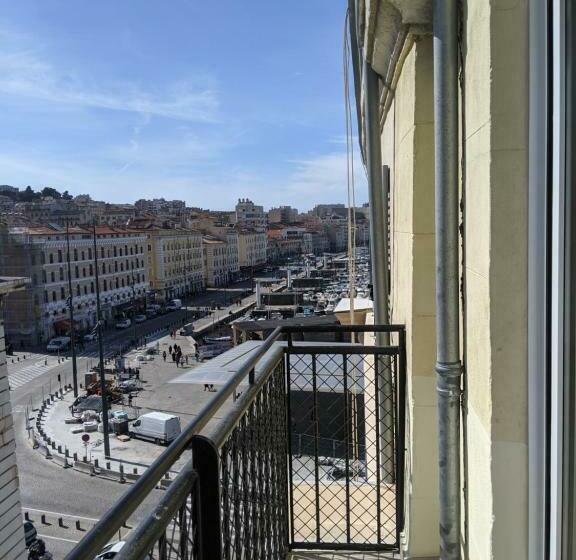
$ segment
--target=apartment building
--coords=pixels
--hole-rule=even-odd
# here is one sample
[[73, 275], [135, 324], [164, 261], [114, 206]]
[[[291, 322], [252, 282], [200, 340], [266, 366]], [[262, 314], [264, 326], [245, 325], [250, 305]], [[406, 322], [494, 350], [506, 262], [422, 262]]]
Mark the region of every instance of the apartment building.
[[9, 294], [13, 294], [25, 288], [30, 279], [23, 278], [13, 278], [1, 277], [0, 282], [0, 442], [0, 479], [2, 483], [2, 491], [0, 495], [0, 557], [4, 560], [20, 560], [26, 557], [18, 472], [15, 449], [14, 421], [12, 412], [6, 354], [6, 342], [4, 334], [3, 314], [5, 313], [4, 300]]
[[238, 238], [238, 263], [240, 268], [256, 268], [264, 265], [267, 261], [267, 236], [265, 232], [246, 228], [237, 228]]
[[235, 207], [235, 223], [242, 226], [246, 226], [259, 229], [265, 229], [267, 224], [266, 214], [264, 211], [263, 206], [255, 205], [248, 197], [243, 199], [239, 199]]
[[72, 200], [57, 200], [48, 197], [40, 201], [32, 202], [18, 202], [13, 205], [12, 211], [16, 214], [21, 215], [30, 221], [45, 224], [52, 223], [64, 226], [67, 222], [71, 225], [78, 225], [87, 224], [92, 221], [93, 215], [89, 208], [76, 206]]
[[213, 236], [204, 235], [202, 239], [202, 244], [204, 263], [205, 284], [209, 287], [216, 287], [226, 285], [229, 281], [230, 275], [228, 257], [229, 249], [227, 243]]
[[202, 234], [198, 231], [185, 228], [160, 228], [152, 226], [140, 230], [146, 237], [146, 261], [147, 275], [151, 290], [155, 291], [159, 297], [165, 300], [180, 296], [189, 295], [203, 291], [205, 286], [205, 278], [203, 265]]
[[[65, 227], [53, 226], [3, 227], [0, 231], [0, 274], [26, 276], [32, 279], [28, 289], [9, 295], [5, 301], [6, 311], [5, 330], [12, 343], [34, 345], [45, 343], [54, 336], [68, 331], [70, 327], [68, 305], [69, 291], [67, 257], [67, 239]], [[108, 325], [120, 313], [133, 313], [135, 308], [143, 307], [148, 284], [145, 261], [146, 236], [142, 233], [108, 226], [96, 226], [96, 255], [98, 260], [101, 304], [103, 318]], [[76, 326], [80, 330], [91, 328], [96, 322], [95, 258], [93, 232], [91, 228], [76, 226], [69, 229], [72, 293]]]
[[268, 223], [279, 223], [290, 224], [294, 223], [298, 221], [298, 210], [289, 206], [281, 206], [279, 207], [271, 208], [267, 214], [268, 219]]
[[575, 200], [572, 153], [576, 135], [574, 49], [576, 34], [576, 16], [572, 2], [528, 0], [518, 2], [462, 1], [395, 1], [361, 0], [349, 3], [357, 101], [361, 114], [361, 146], [366, 156], [372, 202], [382, 196], [382, 164], [389, 169], [390, 229], [379, 234], [390, 239], [390, 322], [406, 324], [408, 355], [406, 519], [402, 545], [407, 558], [558, 560], [575, 556], [574, 538], [576, 459], [573, 443], [576, 426], [574, 411], [574, 294]]

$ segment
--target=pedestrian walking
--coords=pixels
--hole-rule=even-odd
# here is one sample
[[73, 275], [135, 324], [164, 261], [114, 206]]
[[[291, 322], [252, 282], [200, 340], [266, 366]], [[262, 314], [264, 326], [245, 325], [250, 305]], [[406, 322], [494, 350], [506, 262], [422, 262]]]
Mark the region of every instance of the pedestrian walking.
[[164, 350], [162, 355], [163, 357], [164, 363], [166, 360], [166, 358], [167, 354], [165, 350]]
[[170, 345], [168, 350], [169, 354], [172, 354], [172, 346]]
[[176, 354], [174, 351], [172, 354], [172, 361], [175, 362], [176, 362]]

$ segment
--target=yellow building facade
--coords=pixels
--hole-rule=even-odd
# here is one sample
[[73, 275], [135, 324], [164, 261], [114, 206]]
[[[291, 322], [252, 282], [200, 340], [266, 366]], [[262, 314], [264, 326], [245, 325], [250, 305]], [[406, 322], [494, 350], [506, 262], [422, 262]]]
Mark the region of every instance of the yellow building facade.
[[146, 261], [150, 286], [162, 299], [169, 299], [199, 292], [203, 290], [205, 286], [203, 266], [202, 241], [202, 234], [192, 229], [180, 228], [163, 229], [159, 228], [150, 228], [145, 230], [147, 238], [147, 254]]
[[[461, 355], [464, 366], [460, 450], [461, 465], [462, 557], [472, 560], [501, 559], [525, 559], [529, 557], [528, 488], [529, 477], [528, 348], [528, 118], [529, 2], [495, 2], [476, 0], [459, 3], [460, 44], [459, 123], [460, 241], [461, 251], [460, 292]], [[358, 7], [361, 52], [380, 77], [380, 132], [382, 164], [390, 168], [390, 321], [406, 325], [408, 384], [406, 519], [403, 547], [406, 558], [438, 558], [440, 545], [439, 524], [438, 416], [435, 367], [436, 351], [434, 64], [432, 2], [360, 0]]]

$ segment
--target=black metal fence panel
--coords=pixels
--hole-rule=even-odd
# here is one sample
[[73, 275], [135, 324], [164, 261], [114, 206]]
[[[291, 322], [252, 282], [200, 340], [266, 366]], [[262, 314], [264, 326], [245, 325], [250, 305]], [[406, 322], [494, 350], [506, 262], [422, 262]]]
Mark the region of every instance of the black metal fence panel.
[[[80, 560], [95, 556], [160, 480], [163, 474], [186, 449], [192, 448], [192, 460], [188, 462], [147, 517], [131, 532], [116, 560], [283, 560], [293, 548], [378, 550], [398, 548], [400, 533], [403, 527], [405, 388], [405, 334], [402, 326], [360, 327], [332, 327], [339, 335], [372, 331], [392, 334], [397, 341], [392, 347], [336, 343], [324, 344], [294, 343], [292, 336], [298, 329], [287, 329], [288, 344], [274, 345], [282, 333], [278, 328], [236, 376], [226, 383], [179, 438], [66, 558]], [[232, 396], [235, 403], [208, 435], [200, 432], [221, 405]], [[315, 330], [322, 332], [329, 327], [320, 327]]]
[[291, 540], [293, 548], [352, 548], [396, 549], [402, 519], [398, 507], [398, 494], [404, 490], [398, 482], [403, 477], [403, 454], [396, 451], [404, 446], [404, 432], [398, 412], [399, 390], [404, 386], [398, 382], [400, 347], [394, 347], [386, 353], [364, 347], [358, 352], [353, 345], [338, 348], [334, 354], [328, 346], [320, 353], [317, 348], [289, 345], [286, 362], [287, 368], [290, 437], [289, 470], [291, 485]]

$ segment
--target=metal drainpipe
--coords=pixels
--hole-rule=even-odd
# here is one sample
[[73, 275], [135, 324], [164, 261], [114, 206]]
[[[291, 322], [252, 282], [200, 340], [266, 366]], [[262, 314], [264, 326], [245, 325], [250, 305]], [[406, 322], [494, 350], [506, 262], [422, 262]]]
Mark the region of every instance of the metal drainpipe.
[[436, 259], [437, 390], [439, 442], [440, 541], [440, 559], [445, 560], [461, 560], [461, 510], [460, 437], [460, 410], [462, 369], [460, 357], [459, 310], [459, 255], [458, 122], [458, 46], [457, 33], [458, 27], [457, 0], [434, 0], [434, 107], [435, 129]]
[[[383, 181], [384, 176], [388, 182], [387, 168], [383, 170], [381, 152], [380, 118], [379, 103], [380, 93], [378, 76], [369, 63], [364, 61], [363, 68], [364, 88], [365, 147], [368, 175], [370, 214], [371, 255], [374, 309], [374, 323], [378, 325], [389, 324], [388, 291], [387, 206]], [[394, 461], [395, 447], [393, 419], [393, 385], [389, 358], [383, 355], [379, 360], [379, 370], [381, 374], [379, 386], [378, 405], [381, 411], [380, 420], [381, 455], [380, 462], [384, 481], [391, 483], [395, 482]], [[377, 333], [376, 341], [378, 346], [387, 346], [391, 343], [389, 333]]]
[[[384, 198], [382, 161], [381, 154], [381, 140], [379, 124], [379, 77], [368, 62], [364, 61], [363, 69], [364, 81], [364, 97], [365, 143], [367, 163], [370, 209], [371, 258], [372, 266], [372, 275], [374, 298], [374, 318], [376, 324], [388, 324], [388, 262], [386, 232], [386, 204]], [[388, 333], [381, 333], [385, 339], [379, 340], [378, 344], [389, 344]]]

